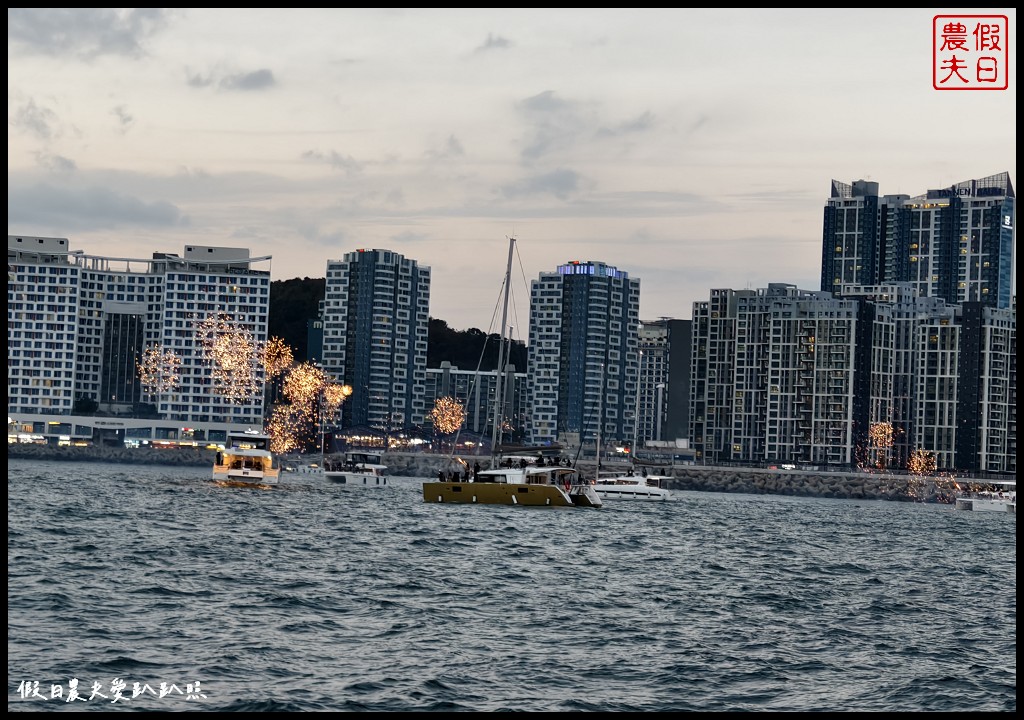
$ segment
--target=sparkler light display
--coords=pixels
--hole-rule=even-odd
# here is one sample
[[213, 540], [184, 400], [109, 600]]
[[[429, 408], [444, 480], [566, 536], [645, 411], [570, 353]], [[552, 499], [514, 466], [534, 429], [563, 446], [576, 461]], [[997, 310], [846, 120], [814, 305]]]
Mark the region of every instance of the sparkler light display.
[[316, 401], [321, 391], [329, 383], [329, 378], [323, 369], [307, 361], [300, 364], [291, 369], [285, 376], [282, 385], [282, 394], [293, 405], [304, 409], [312, 420], [316, 413]]
[[452, 434], [460, 428], [466, 416], [463, 405], [452, 397], [445, 396], [437, 399], [431, 414], [434, 426], [441, 434]]
[[908, 461], [908, 472], [914, 475], [934, 475], [937, 465], [935, 455], [930, 451], [919, 448], [912, 452]]
[[277, 404], [274, 408], [269, 419], [266, 424], [266, 430], [271, 439], [270, 446], [272, 452], [281, 454], [302, 448], [307, 439], [300, 434], [300, 429], [305, 428], [304, 417], [300, 408], [286, 404]]
[[328, 383], [322, 388], [324, 403], [323, 412], [332, 415], [337, 412], [348, 397], [352, 394], [352, 390], [351, 386], [334, 383]]
[[281, 375], [294, 364], [294, 357], [292, 349], [280, 337], [271, 337], [267, 342], [263, 354], [263, 366], [267, 379], [272, 379]]
[[158, 345], [151, 345], [144, 350], [140, 360], [137, 365], [137, 370], [143, 390], [149, 395], [156, 396], [174, 390], [180, 385], [180, 370], [182, 359], [171, 349], [164, 350]]
[[227, 313], [216, 313], [197, 320], [195, 335], [203, 360], [210, 364], [213, 381], [214, 391], [223, 396], [230, 402], [241, 403], [247, 402], [258, 396], [260, 389], [260, 376], [261, 364], [264, 358], [264, 349], [249, 329], [236, 322]]
[[313, 445], [315, 430], [336, 414], [352, 392], [351, 386], [331, 382], [327, 373], [320, 367], [310, 362], [304, 362], [293, 367], [284, 374], [282, 385], [282, 393], [289, 403], [276, 406], [271, 421], [268, 425], [268, 432], [281, 448], [287, 445], [291, 449]]
[[875, 456], [875, 465], [880, 468], [885, 468], [888, 463], [889, 453], [894, 444], [895, 434], [892, 422], [873, 422], [869, 428], [869, 441]]

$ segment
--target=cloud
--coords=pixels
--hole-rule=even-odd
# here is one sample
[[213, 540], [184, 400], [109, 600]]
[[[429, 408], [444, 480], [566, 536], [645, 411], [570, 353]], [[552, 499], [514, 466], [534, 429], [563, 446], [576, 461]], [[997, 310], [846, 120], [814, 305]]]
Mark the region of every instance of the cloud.
[[83, 188], [60, 188], [44, 183], [8, 190], [8, 223], [14, 225], [18, 224], [43, 228], [56, 226], [80, 232], [138, 226], [171, 228], [188, 225], [188, 218], [173, 204], [161, 201], [147, 202], [135, 197], [94, 186]]
[[549, 90], [530, 97], [520, 103], [521, 108], [528, 113], [536, 114], [539, 113], [559, 113], [567, 111], [570, 107], [569, 103], [556, 96], [555, 92]]
[[158, 8], [113, 9], [107, 8], [8, 8], [8, 32], [9, 46], [26, 53], [60, 57], [64, 56], [89, 60], [106, 55], [133, 57], [143, 57], [145, 42], [165, 27], [173, 12]]
[[626, 122], [614, 127], [605, 127], [599, 128], [597, 132], [598, 136], [609, 137], [614, 137], [651, 130], [654, 126], [654, 116], [649, 112], [645, 112], [634, 120]]
[[495, 49], [506, 49], [511, 47], [512, 43], [506, 38], [489, 33], [485, 42], [474, 51], [477, 52], [484, 52]]
[[36, 153], [36, 159], [38, 165], [54, 173], [65, 174], [71, 173], [77, 170], [77, 165], [72, 159], [59, 155], [44, 153]]
[[510, 198], [535, 195], [552, 195], [564, 201], [579, 189], [580, 181], [580, 176], [572, 170], [561, 169], [548, 173], [534, 176], [518, 183], [504, 186], [501, 191], [504, 196]]
[[38, 106], [33, 99], [29, 99], [25, 104], [15, 110], [9, 122], [11, 126], [26, 131], [41, 140], [49, 140], [58, 134], [55, 128], [58, 121], [57, 115], [49, 108]]
[[363, 167], [361, 163], [349, 155], [342, 155], [334, 151], [326, 154], [318, 151], [307, 151], [301, 154], [303, 159], [329, 164], [332, 169], [345, 171], [346, 174], [350, 176], [361, 172]]
[[119, 105], [112, 110], [112, 114], [119, 120], [119, 131], [123, 134], [128, 132], [134, 124], [134, 118], [128, 111], [125, 105]]
[[577, 105], [561, 99], [552, 91], [546, 91], [520, 102], [519, 107], [529, 122], [533, 125], [521, 153], [522, 158], [533, 161], [553, 152], [563, 153], [573, 148], [581, 135], [585, 133], [587, 125]]
[[434, 160], [441, 160], [465, 156], [465, 151], [461, 143], [454, 135], [450, 135], [440, 148], [431, 149], [426, 152], [427, 157]]
[[190, 87], [199, 88], [207, 87], [213, 84], [214, 82], [212, 75], [203, 75], [186, 71], [186, 82]]
[[242, 91], [263, 90], [276, 84], [272, 71], [265, 69], [255, 71], [246, 73], [240, 73], [222, 78], [219, 83], [219, 87], [224, 90], [231, 91], [237, 90]]

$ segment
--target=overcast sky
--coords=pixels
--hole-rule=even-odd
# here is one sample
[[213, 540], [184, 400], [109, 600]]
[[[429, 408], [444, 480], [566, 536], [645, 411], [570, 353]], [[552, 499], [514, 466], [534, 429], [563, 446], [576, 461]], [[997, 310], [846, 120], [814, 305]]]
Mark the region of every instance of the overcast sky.
[[[822, 215], [832, 181], [877, 180], [882, 194], [910, 194], [1007, 171], [1016, 187], [1016, 46], [1015, 9], [838, 9], [829, 10], [469, 9], [8, 9], [8, 234], [68, 237], [73, 251], [145, 259], [154, 251], [181, 253], [186, 244], [245, 247], [255, 256], [272, 255], [272, 278], [324, 277], [327, 261], [359, 248], [391, 249], [432, 268], [430, 314], [457, 329], [497, 330], [495, 315], [511, 236], [518, 238], [511, 322], [519, 339], [526, 339], [529, 281], [569, 260], [602, 261], [641, 279], [640, 319], [691, 318], [693, 301], [707, 299], [711, 288], [762, 287], [778, 281], [818, 290]], [[1010, 65], [1007, 91], [938, 91], [932, 88], [932, 17], [966, 13], [1008, 15]]]

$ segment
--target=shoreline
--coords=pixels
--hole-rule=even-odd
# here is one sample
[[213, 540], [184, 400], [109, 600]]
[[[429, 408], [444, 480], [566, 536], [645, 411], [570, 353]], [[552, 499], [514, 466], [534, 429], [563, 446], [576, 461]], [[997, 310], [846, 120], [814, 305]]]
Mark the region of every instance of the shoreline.
[[[951, 504], [961, 485], [984, 484], [983, 480], [873, 473], [829, 472], [700, 466], [679, 466], [663, 469], [674, 478], [666, 483], [669, 489], [708, 492], [787, 495], [794, 496]], [[184, 448], [164, 449], [150, 448], [80, 447], [19, 444], [9, 444], [8, 459], [160, 465], [184, 467], [212, 467], [216, 451], [203, 448]], [[449, 456], [418, 453], [387, 453], [384, 460], [395, 477], [434, 477], [439, 469], [448, 464]], [[319, 455], [286, 455], [281, 458], [282, 464], [299, 466], [318, 461]], [[593, 463], [578, 463], [583, 472], [593, 472]]]

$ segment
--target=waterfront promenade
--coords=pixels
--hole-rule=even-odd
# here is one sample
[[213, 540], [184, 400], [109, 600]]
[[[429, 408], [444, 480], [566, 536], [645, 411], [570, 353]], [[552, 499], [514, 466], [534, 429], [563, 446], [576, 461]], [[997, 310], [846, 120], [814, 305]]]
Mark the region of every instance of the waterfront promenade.
[[[862, 472], [832, 472], [687, 465], [658, 469], [659, 473], [673, 476], [668, 485], [671, 489], [710, 492], [788, 495], [827, 498], [952, 503], [958, 482], [955, 478]], [[203, 448], [183, 448], [171, 449], [103, 447], [60, 447], [26, 444], [9, 444], [8, 457], [17, 459], [120, 463], [196, 467], [212, 467], [214, 451]], [[435, 477], [439, 469], [447, 469], [448, 456], [428, 453], [387, 453], [384, 460], [393, 475], [403, 477]], [[320, 458], [314, 455], [289, 455], [282, 459], [283, 464], [296, 468], [298, 476]], [[578, 464], [584, 475], [593, 475], [594, 464], [582, 462]], [[626, 470], [626, 465], [614, 466], [606, 464], [605, 471]], [[959, 480], [960, 484], [979, 481]], [[475, 458], [466, 456], [471, 465]]]

